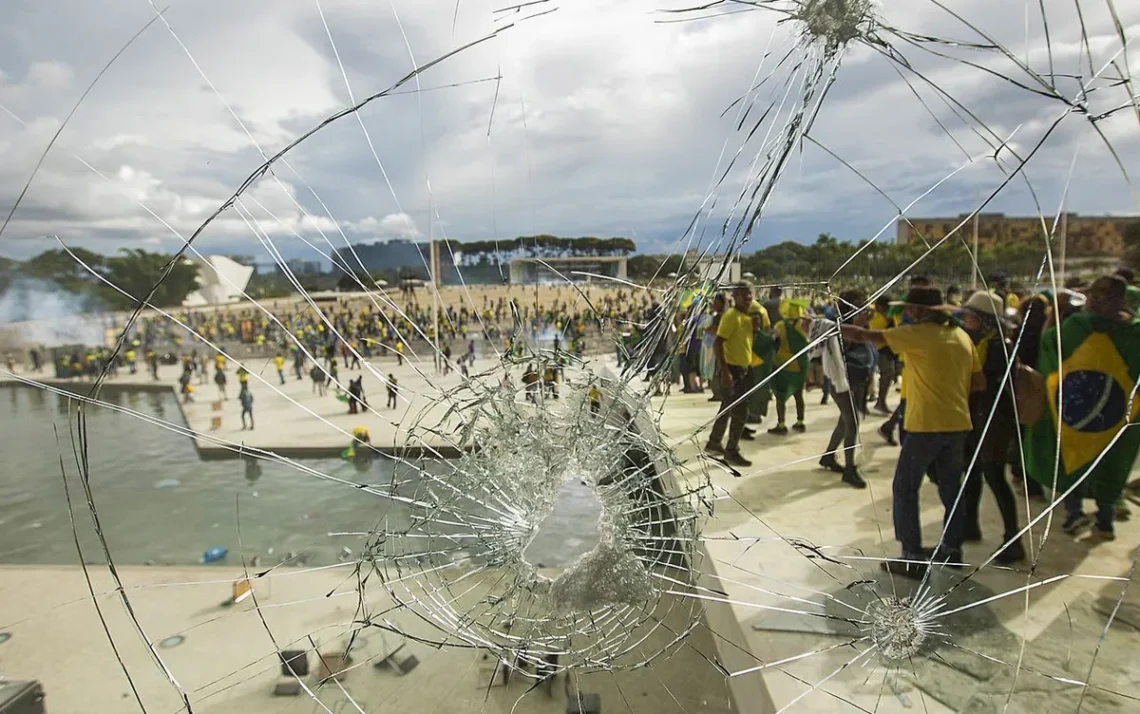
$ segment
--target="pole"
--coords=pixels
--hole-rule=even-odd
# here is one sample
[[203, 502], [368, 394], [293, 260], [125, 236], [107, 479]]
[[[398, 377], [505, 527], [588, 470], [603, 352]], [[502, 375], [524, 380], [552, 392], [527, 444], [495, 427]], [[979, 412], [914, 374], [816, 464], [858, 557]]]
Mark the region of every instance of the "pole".
[[980, 268], [978, 260], [979, 226], [979, 214], [975, 213], [973, 221], [972, 236], [972, 260], [973, 264], [972, 277], [972, 291], [977, 291]]
[[1068, 222], [1067, 207], [1063, 205], [1061, 218], [1060, 253], [1060, 274], [1061, 284], [1063, 287], [1066, 277], [1066, 266], [1067, 236]]
[[433, 296], [433, 328], [434, 350], [434, 361], [438, 370], [442, 368], [440, 352], [440, 343], [439, 314], [440, 310], [439, 299], [439, 262], [438, 245], [433, 236], [430, 241], [431, 276]]

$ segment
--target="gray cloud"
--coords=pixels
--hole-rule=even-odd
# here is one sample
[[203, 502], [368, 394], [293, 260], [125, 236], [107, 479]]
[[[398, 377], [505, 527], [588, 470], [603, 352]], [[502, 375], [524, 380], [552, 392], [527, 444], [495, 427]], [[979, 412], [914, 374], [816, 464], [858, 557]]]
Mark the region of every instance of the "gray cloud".
[[[581, 1], [520, 26], [423, 74], [425, 88], [501, 75], [503, 79], [378, 100], [360, 113], [387, 177], [386, 181], [357, 121], [349, 116], [300, 145], [288, 158], [303, 180], [284, 167], [259, 184], [245, 205], [287, 255], [311, 252], [292, 232], [320, 241], [314, 223], [333, 241], [434, 233], [467, 239], [534, 233], [631, 235], [650, 250], [672, 247], [705, 198], [723, 147], [731, 158], [744, 140], [726, 107], [747, 92], [768, 47], [761, 79], [795, 39], [795, 31], [771, 12], [750, 12], [693, 23], [657, 24], [657, 0]], [[105, 249], [161, 239], [168, 249], [179, 243], [137, 203], [144, 203], [186, 236], [262, 161], [252, 142], [161, 24], [154, 25], [104, 78], [65, 130], [4, 237], [4, 251], [24, 255], [43, 248], [51, 235]], [[864, 175], [865, 179], [810, 142], [791, 162], [752, 242], [810, 238], [822, 230], [850, 239], [869, 237], [890, 221], [896, 209], [867, 180], [904, 206], [966, 161], [957, 140], [977, 161], [912, 210], [916, 213], [963, 213], [1003, 179], [978, 137], [927, 87], [903, 71], [923, 99], [916, 98], [887, 59], [862, 47], [851, 49], [811, 136]], [[272, 152], [350, 101], [328, 38], [312, 1], [230, 3], [211, 1], [172, 7], [166, 18], [264, 151]], [[18, 0], [0, 24], [0, 103], [29, 123], [27, 129], [0, 112], [0, 207], [11, 205], [60, 120], [100, 66], [149, 18], [147, 4], [134, 1]], [[1028, 166], [1026, 176], [1054, 211], [1079, 146], [1069, 208], [1089, 213], [1138, 209], [1110, 153], [1082, 116], [1070, 116]], [[914, 68], [972, 110], [995, 134], [1014, 136], [1016, 150], [1030, 152], [1062, 106], [952, 59], [937, 57], [894, 38]], [[357, 99], [388, 86], [412, 67], [403, 34], [387, 4], [321, 0], [331, 33]], [[464, 3], [453, 33], [451, 0], [396, 3], [415, 60], [421, 63], [496, 28], [488, 4]], [[1023, 7], [963, 0], [947, 5], [1044, 73], [1049, 62], [1038, 19], [1025, 39]], [[885, 22], [911, 32], [981, 42], [974, 31], [932, 3], [891, 0], [880, 7]], [[1052, 0], [1047, 3], [1055, 71], [1079, 73], [1082, 60], [1072, 2]], [[259, 238], [237, 215], [228, 214], [201, 237], [203, 249], [260, 253]], [[712, 232], [730, 209], [765, 134], [761, 129], [722, 188], [707, 229]], [[934, 49], [1028, 83], [1031, 79], [1001, 52], [937, 45]], [[1125, 113], [1103, 126], [1126, 166], [1140, 164], [1135, 117]], [[1097, 67], [1121, 48], [1104, 11], [1085, 8]], [[782, 96], [791, 69], [785, 66], [754, 94], [753, 118]], [[990, 208], [1012, 212], [1035, 211], [1022, 182], [1014, 182]], [[1127, 90], [1105, 81], [1102, 107], [1127, 100]], [[1121, 9], [1130, 32], [1140, 31], [1140, 8]], [[77, 154], [110, 177], [104, 181], [70, 156]]]

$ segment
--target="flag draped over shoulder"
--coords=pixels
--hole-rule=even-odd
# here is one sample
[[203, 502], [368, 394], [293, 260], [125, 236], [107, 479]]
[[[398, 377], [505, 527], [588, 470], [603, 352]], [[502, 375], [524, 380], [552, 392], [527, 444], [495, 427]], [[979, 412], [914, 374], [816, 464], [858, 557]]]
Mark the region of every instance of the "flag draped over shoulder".
[[772, 369], [778, 370], [771, 380], [772, 390], [778, 399], [785, 401], [799, 390], [803, 386], [809, 366], [809, 357], [805, 349], [810, 341], [801, 326], [801, 321], [798, 317], [793, 319], [782, 319], [774, 327], [777, 344]]
[[[1043, 485], [1052, 486], [1056, 468], [1058, 489], [1065, 490], [1088, 472], [1080, 491], [1085, 497], [1106, 500], [1116, 500], [1127, 480], [1140, 446], [1140, 429], [1123, 427], [1136, 423], [1140, 412], [1140, 399], [1133, 393], [1140, 375], [1140, 322], [1112, 322], [1083, 311], [1067, 318], [1060, 327], [1061, 352], [1058, 356], [1057, 328], [1048, 330], [1042, 336], [1038, 368], [1045, 378], [1047, 407], [1041, 418], [1027, 429], [1024, 449], [1028, 474]], [[1060, 436], [1060, 468], [1056, 465], [1058, 432]]]

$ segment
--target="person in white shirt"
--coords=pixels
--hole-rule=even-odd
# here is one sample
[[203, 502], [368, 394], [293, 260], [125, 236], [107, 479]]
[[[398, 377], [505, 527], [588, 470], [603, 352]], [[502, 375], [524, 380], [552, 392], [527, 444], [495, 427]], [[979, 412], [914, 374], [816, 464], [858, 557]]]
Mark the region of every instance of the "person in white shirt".
[[[842, 481], [855, 488], [866, 488], [866, 483], [855, 465], [855, 451], [859, 436], [859, 411], [865, 400], [865, 391], [869, 376], [874, 367], [873, 347], [863, 344], [842, 342], [837, 322], [821, 318], [812, 318], [808, 332], [809, 340], [814, 343], [819, 339], [823, 372], [830, 385], [831, 395], [840, 411], [839, 420], [832, 434], [826, 451], [819, 463], [822, 467], [842, 474]], [[838, 315], [842, 322], [864, 326], [870, 317], [866, 310], [861, 310], [866, 297], [860, 291], [847, 291], [839, 295], [837, 302]], [[843, 446], [844, 465], [840, 465], [837, 455], [841, 442]]]

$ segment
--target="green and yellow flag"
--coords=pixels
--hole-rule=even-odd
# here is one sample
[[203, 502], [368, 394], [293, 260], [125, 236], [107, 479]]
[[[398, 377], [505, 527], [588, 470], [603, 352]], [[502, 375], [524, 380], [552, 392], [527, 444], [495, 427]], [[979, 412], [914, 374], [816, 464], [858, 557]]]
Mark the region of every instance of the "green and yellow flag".
[[1056, 328], [1046, 331], [1042, 337], [1038, 366], [1045, 378], [1048, 407], [1039, 421], [1028, 428], [1025, 441], [1025, 455], [1028, 474], [1043, 485], [1052, 486], [1056, 461], [1058, 432], [1060, 436], [1060, 467], [1057, 471], [1057, 486], [1064, 491], [1088, 472], [1080, 492], [1086, 497], [1101, 500], [1116, 500], [1126, 482], [1140, 447], [1140, 430], [1124, 427], [1136, 423], [1140, 414], [1140, 400], [1132, 394], [1140, 375], [1140, 322], [1112, 322], [1082, 311], [1066, 319], [1061, 326], [1061, 353], [1058, 359]]
[[782, 319], [774, 327], [777, 344], [772, 368], [777, 371], [771, 380], [772, 390], [776, 397], [783, 402], [793, 395], [804, 385], [809, 365], [810, 358], [804, 350], [810, 342], [801, 325], [801, 321], [798, 317], [793, 319]]

